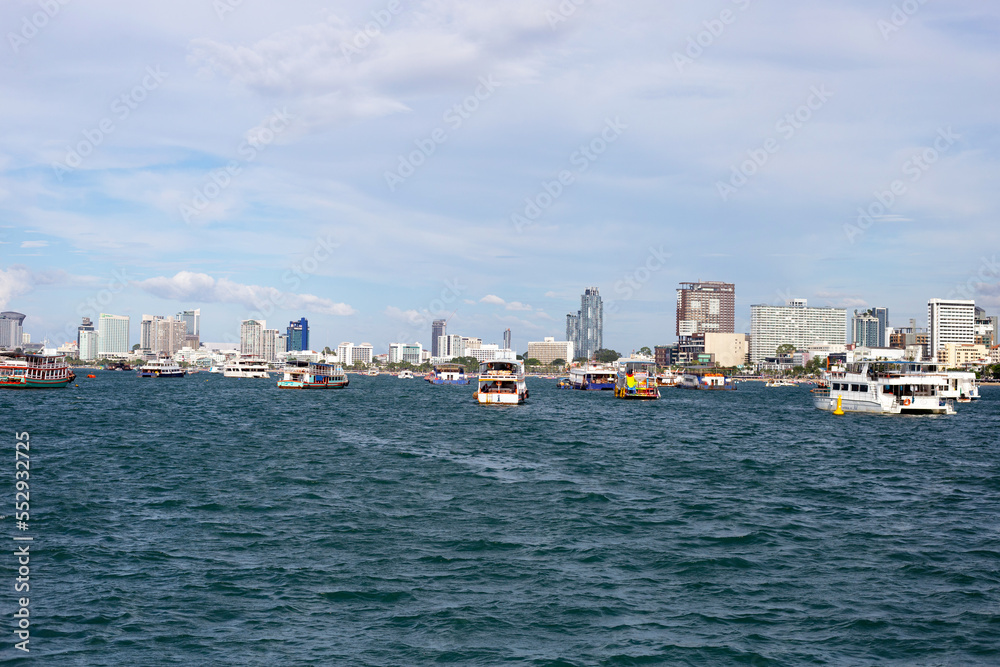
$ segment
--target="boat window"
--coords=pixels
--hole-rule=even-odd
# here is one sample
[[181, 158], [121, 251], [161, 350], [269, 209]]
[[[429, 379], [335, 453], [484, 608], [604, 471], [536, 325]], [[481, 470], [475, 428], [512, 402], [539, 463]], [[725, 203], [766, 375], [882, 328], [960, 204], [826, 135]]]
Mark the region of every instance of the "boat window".
[[859, 386], [859, 391], [866, 393], [868, 392], [868, 385], [866, 384], [862, 384], [860, 385]]

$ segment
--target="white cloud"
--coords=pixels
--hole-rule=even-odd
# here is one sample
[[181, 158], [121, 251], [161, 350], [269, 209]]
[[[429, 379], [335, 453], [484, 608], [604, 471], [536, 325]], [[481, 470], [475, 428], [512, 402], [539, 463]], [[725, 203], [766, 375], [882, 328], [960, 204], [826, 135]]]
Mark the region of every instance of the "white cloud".
[[520, 302], [514, 301], [506, 304], [506, 309], [512, 311], [530, 311], [534, 309], [529, 305]]
[[[51, 285], [66, 281], [70, 277], [63, 271], [34, 271], [23, 265], [11, 265], [7, 270], [0, 268], [0, 308], [6, 307], [11, 299], [28, 294], [38, 286]], [[75, 282], [86, 282], [83, 277], [74, 277]]]
[[415, 325], [422, 325], [429, 321], [429, 316], [413, 309], [407, 310], [403, 310], [393, 306], [385, 308], [384, 314], [388, 317], [395, 320], [404, 322]]
[[20, 246], [22, 248], [43, 248], [48, 246], [50, 242], [42, 240], [37, 241], [23, 241]]
[[495, 295], [489, 294], [480, 299], [480, 302], [489, 304], [498, 305], [505, 305], [506, 303], [503, 299]]
[[178, 301], [239, 304], [250, 308], [259, 309], [270, 303], [286, 309], [297, 309], [319, 314], [343, 316], [355, 315], [357, 311], [349, 305], [313, 295], [283, 292], [272, 287], [242, 284], [223, 278], [218, 280], [207, 274], [182, 271], [171, 277], [156, 277], [135, 283], [139, 288], [158, 297]]

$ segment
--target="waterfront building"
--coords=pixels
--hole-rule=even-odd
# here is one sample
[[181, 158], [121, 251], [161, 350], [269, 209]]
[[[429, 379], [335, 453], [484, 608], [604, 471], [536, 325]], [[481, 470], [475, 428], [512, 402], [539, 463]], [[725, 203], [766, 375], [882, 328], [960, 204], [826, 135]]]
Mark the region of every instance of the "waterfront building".
[[22, 346], [23, 322], [26, 316], [24, 314], [12, 311], [0, 312], [0, 349], [8, 349], [12, 350]]
[[129, 337], [130, 318], [126, 316], [120, 316], [111, 314], [101, 313], [98, 318], [98, 357], [127, 357], [130, 352]]
[[57, 347], [56, 352], [70, 358], [78, 358], [79, 352], [78, 344], [74, 341], [68, 341]]
[[21, 333], [21, 342], [22, 346], [31, 343], [31, 338], [30, 333], [26, 332]]
[[680, 337], [708, 333], [734, 333], [735, 321], [735, 284], [713, 281], [683, 282], [677, 292], [676, 323], [676, 335]]
[[420, 365], [423, 361], [423, 349], [422, 344], [418, 343], [409, 344], [403, 343], [390, 343], [389, 348], [388, 363], [409, 363], [415, 365]]
[[90, 361], [98, 359], [99, 339], [99, 332], [92, 328], [78, 332], [79, 338], [78, 358], [83, 361]]
[[516, 361], [516, 352], [513, 350], [502, 350], [498, 344], [484, 344], [474, 348], [466, 350], [465, 356], [474, 358], [480, 363], [491, 361], [505, 360]]
[[658, 367], [664, 368], [674, 364], [676, 361], [677, 350], [678, 346], [677, 343], [666, 345], [654, 346], [654, 358]]
[[96, 331], [96, 330], [90, 318], [88, 317], [83, 317], [81, 325], [78, 327], [77, 344], [78, 350], [82, 350], [82, 345], [81, 341], [80, 334], [85, 331]]
[[998, 316], [987, 316], [985, 310], [977, 306], [975, 309], [975, 342], [991, 347], [998, 345]]
[[852, 320], [852, 341], [857, 345], [862, 345], [868, 347], [890, 347], [890, 336], [888, 324], [888, 308], [878, 307], [862, 312], [855, 310]]
[[286, 351], [298, 351], [309, 350], [308, 334], [309, 335], [307, 318], [303, 317], [298, 321], [291, 321], [287, 328]]
[[446, 330], [447, 320], [439, 320], [432, 321], [432, 334], [431, 339], [432, 345], [431, 354], [433, 357], [444, 356], [439, 347], [439, 341], [441, 337], [446, 335]]
[[[200, 309], [196, 309], [194, 310], [187, 310], [179, 313], [173, 318], [176, 320], [184, 321], [186, 325], [186, 335], [191, 336], [200, 337]], [[198, 349], [196, 345], [194, 349]]]
[[758, 364], [768, 357], [774, 357], [779, 346], [791, 343], [796, 349], [805, 349], [816, 342], [847, 342], [847, 309], [828, 307], [808, 307], [806, 299], [793, 299], [786, 302], [785, 306], [751, 305], [750, 360], [751, 364]]
[[338, 358], [341, 364], [345, 367], [351, 366], [356, 363], [361, 363], [366, 365], [370, 365], [374, 357], [374, 353], [373, 346], [369, 343], [363, 343], [358, 345], [348, 342], [343, 342], [338, 347]]
[[573, 343], [575, 352], [578, 357], [593, 358], [596, 352], [603, 348], [603, 304], [597, 287], [591, 287], [586, 289], [581, 298], [581, 308], [575, 315], [567, 314], [566, 335], [566, 340]]
[[704, 353], [710, 355], [715, 364], [720, 367], [733, 367], [742, 366], [747, 363], [749, 351], [749, 343], [746, 334], [714, 332], [707, 332], [703, 334], [704, 346]]
[[949, 368], [959, 368], [971, 365], [979, 365], [990, 363], [990, 350], [983, 344], [961, 344], [949, 342], [940, 346], [935, 360]]
[[266, 321], [249, 319], [241, 321], [240, 338], [240, 346], [239, 350], [241, 356], [264, 357], [264, 331], [266, 328]]
[[283, 342], [283, 337], [278, 329], [264, 329], [262, 333], [262, 356], [265, 361], [272, 364], [278, 360], [278, 353], [287, 351], [283, 345], [279, 346], [279, 341]]
[[166, 317], [143, 314], [140, 324], [140, 350], [145, 354], [150, 354], [156, 356], [172, 356], [186, 344], [187, 334], [187, 323], [183, 320]]
[[[511, 329], [508, 328], [504, 331], [503, 336], [503, 349], [512, 349], [512, 336]], [[571, 361], [572, 359], [570, 358], [566, 361]]]
[[932, 298], [928, 302], [928, 319], [929, 357], [935, 360], [946, 343], [969, 344], [974, 344], [975, 338], [975, 300], [956, 300]]
[[[574, 358], [574, 345], [572, 341], [555, 341], [554, 337], [545, 337], [542, 342], [529, 342], [525, 356], [526, 359], [531, 358], [537, 359], [544, 364], [549, 364], [558, 359], [562, 359], [566, 363], [572, 362]], [[508, 350], [511, 348], [506, 346], [503, 349]]]

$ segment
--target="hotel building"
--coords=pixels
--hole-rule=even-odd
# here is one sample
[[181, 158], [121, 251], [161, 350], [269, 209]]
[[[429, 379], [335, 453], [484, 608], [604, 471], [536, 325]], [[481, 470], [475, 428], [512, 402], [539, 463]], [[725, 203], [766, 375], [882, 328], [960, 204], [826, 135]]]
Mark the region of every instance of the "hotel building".
[[778, 347], [785, 344], [791, 344], [797, 349], [804, 349], [817, 342], [844, 343], [847, 339], [847, 309], [829, 307], [815, 308], [808, 307], [806, 299], [792, 299], [785, 306], [751, 305], [750, 363], [757, 364], [763, 362], [766, 357], [774, 357]]
[[969, 344], [975, 344], [975, 300], [954, 300], [933, 298], [928, 301], [928, 328], [929, 352], [930, 358], [936, 359], [946, 343]]

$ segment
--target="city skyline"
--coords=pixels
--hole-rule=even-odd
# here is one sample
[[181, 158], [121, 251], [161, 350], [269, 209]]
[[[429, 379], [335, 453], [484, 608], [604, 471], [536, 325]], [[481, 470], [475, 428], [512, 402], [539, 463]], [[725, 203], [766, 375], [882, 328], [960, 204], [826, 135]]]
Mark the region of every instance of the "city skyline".
[[5, 98], [19, 101], [0, 110], [7, 131], [0, 166], [0, 309], [27, 313], [33, 340], [73, 340], [81, 315], [203, 310], [202, 340], [222, 340], [244, 318], [282, 322], [305, 316], [321, 340], [422, 341], [432, 319], [491, 339], [510, 327], [516, 348], [561, 333], [564, 313], [575, 312], [580, 286], [596, 285], [605, 299], [605, 345], [626, 349], [650, 344], [650, 331], [669, 341], [676, 284], [705, 277], [737, 284], [736, 331], [747, 330], [752, 303], [781, 303], [793, 293], [815, 304], [852, 310], [887, 304], [899, 322], [923, 318], [927, 298], [971, 298], [993, 312], [1000, 303], [998, 194], [989, 178], [998, 159], [995, 79], [1000, 49], [987, 27], [1000, 22], [1000, 8], [978, 2], [925, 3], [896, 22], [891, 4], [803, 2], [790, 8], [742, 1], [723, 3], [733, 21], [721, 24], [718, 7], [633, 1], [625, 8], [594, 0], [561, 15], [560, 4], [518, 0], [497, 7], [448, 1], [408, 3], [360, 49], [345, 49], [386, 5], [305, 1], [290, 8], [241, 2], [221, 18], [209, 3], [182, 2], [163, 7], [154, 22], [139, 6], [103, 0], [88, 13], [67, 5], [28, 38], [18, 32], [38, 6], [7, 2], [0, 16], [11, 29], [1, 64]]

